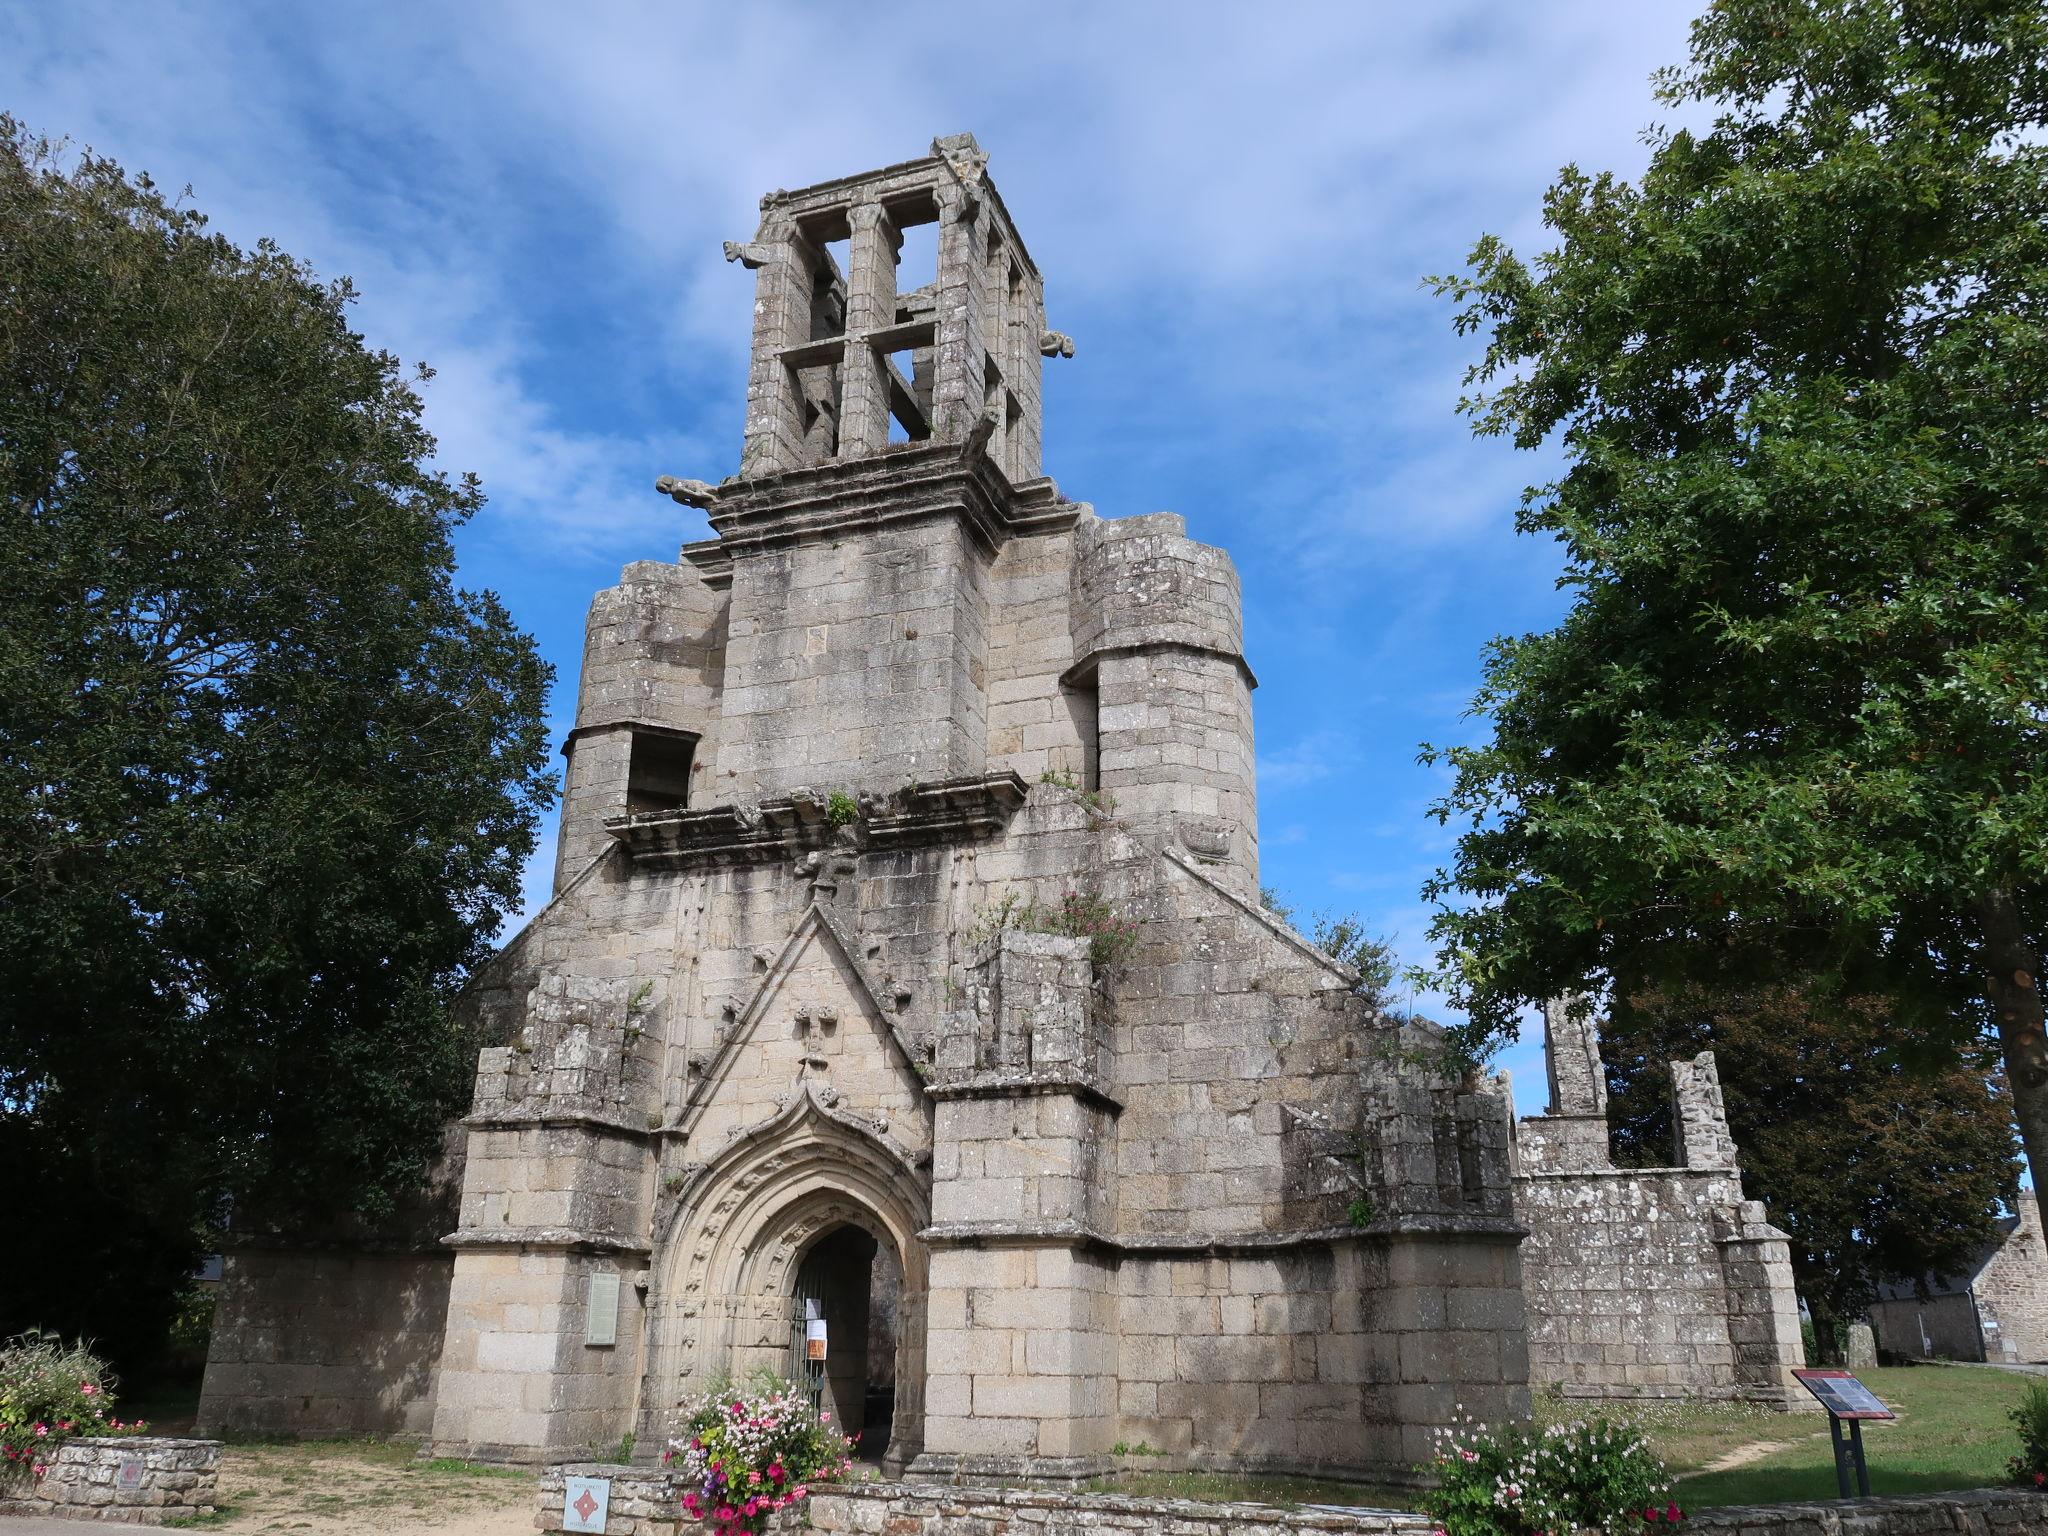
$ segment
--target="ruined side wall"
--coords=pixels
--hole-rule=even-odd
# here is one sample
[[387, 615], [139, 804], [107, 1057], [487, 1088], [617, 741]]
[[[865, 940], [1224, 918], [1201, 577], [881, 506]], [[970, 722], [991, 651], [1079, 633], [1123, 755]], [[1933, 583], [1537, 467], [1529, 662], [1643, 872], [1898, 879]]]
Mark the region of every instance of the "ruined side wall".
[[466, 1139], [458, 1126], [449, 1126], [423, 1185], [384, 1222], [341, 1221], [312, 1231], [247, 1233], [226, 1252], [197, 1420], [206, 1433], [229, 1431], [300, 1434], [425, 1434], [434, 1414], [454, 1256], [439, 1241], [453, 1226], [465, 1171]]
[[324, 1250], [254, 1249], [226, 1255], [198, 1416], [206, 1433], [367, 1434], [425, 1435], [431, 1428], [454, 1255], [446, 1250], [415, 1253], [371, 1253]]
[[2038, 1206], [2030, 1192], [2022, 1192], [2019, 1201], [2020, 1224], [1978, 1277], [1974, 1293], [1983, 1331], [1984, 1358], [2014, 1360], [2030, 1363], [2048, 1361], [2048, 1254], [2044, 1254]]
[[1742, 1203], [1738, 1177], [1696, 1174], [1689, 1170], [1608, 1170], [1526, 1176], [1517, 1185], [1518, 1212], [1531, 1233], [1523, 1248], [1523, 1277], [1528, 1296], [1532, 1380], [1557, 1384], [1569, 1397], [1746, 1397], [1729, 1328], [1734, 1306], [1724, 1274], [1718, 1216]]

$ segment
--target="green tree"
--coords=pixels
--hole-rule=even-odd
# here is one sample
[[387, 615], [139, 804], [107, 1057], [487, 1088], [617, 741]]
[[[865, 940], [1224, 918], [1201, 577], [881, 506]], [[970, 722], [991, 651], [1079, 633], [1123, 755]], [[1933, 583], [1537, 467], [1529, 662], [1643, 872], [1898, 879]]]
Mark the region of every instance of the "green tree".
[[472, 477], [453, 482], [426, 466], [434, 445], [395, 357], [367, 348], [346, 322], [351, 295], [265, 242], [245, 252], [105, 158], [66, 155], [0, 116], [0, 1160], [12, 1184], [10, 1262], [0, 1266], [0, 1335], [37, 1324], [133, 1354], [160, 1336], [201, 1244], [225, 1208], [291, 1218], [384, 1210], [418, 1178], [444, 1120], [461, 1102], [472, 1053], [450, 1020], [449, 999], [510, 908], [551, 786], [540, 713], [549, 670], [494, 597], [456, 588], [449, 535], [483, 500]]
[[1431, 881], [1443, 982], [1471, 1012], [1464, 1047], [1483, 1052], [1533, 1000], [1583, 988], [1661, 989], [1718, 969], [1731, 944], [1778, 956], [1833, 995], [1884, 995], [1901, 1034], [1955, 1051], [1996, 1031], [2029, 1156], [2048, 1167], [2048, 1050], [2036, 977], [2048, 900], [2048, 780], [2037, 771], [2048, 713], [2048, 159], [2048, 12], [2038, 0], [1721, 0], [1693, 28], [1690, 65], [1659, 76], [1658, 99], [1712, 123], [1650, 133], [1651, 163], [1638, 184], [1566, 168], [1544, 203], [1556, 246], [1531, 264], [1490, 236], [1440, 289], [1459, 301], [1458, 328], [1487, 338], [1466, 405], [1479, 433], [1562, 449], [1562, 477], [1526, 496], [1519, 527], [1560, 541], [1572, 606], [1555, 630], [1495, 642], [1475, 708], [1493, 717], [1490, 742], [1424, 752], [1457, 770], [1435, 813], [1463, 829], [1452, 867]]
[[1868, 997], [1828, 1002], [1793, 984], [1766, 982], [1723, 991], [1700, 986], [1624, 998], [1600, 1028], [1617, 1162], [1668, 1166], [1673, 1132], [1668, 1063], [1714, 1049], [1730, 1126], [1740, 1149], [1745, 1194], [1768, 1204], [1772, 1219], [1789, 1233], [1795, 1279], [1824, 1341], [1865, 1312], [1879, 1284], [1954, 1271], [1995, 1236], [2000, 1210], [2016, 1198], [2019, 1168], [2009, 1097], [1988, 1051], [1978, 1049], [1942, 1066], [1915, 1062], [1897, 1050], [1886, 1001]]

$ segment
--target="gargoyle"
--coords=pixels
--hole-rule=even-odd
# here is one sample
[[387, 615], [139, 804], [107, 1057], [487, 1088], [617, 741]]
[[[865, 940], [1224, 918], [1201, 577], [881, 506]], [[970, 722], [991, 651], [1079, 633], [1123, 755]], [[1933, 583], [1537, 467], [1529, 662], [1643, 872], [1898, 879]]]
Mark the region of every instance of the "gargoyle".
[[1046, 357], [1057, 357], [1072, 358], [1075, 354], [1075, 345], [1073, 339], [1065, 333], [1047, 329], [1042, 335], [1040, 341], [1041, 354]]
[[737, 261], [750, 270], [755, 270], [766, 264], [773, 254], [770, 246], [763, 242], [742, 242], [724, 241], [723, 246], [724, 259], [729, 262]]
[[656, 490], [683, 505], [709, 511], [719, 495], [717, 488], [704, 481], [661, 475], [655, 483]]

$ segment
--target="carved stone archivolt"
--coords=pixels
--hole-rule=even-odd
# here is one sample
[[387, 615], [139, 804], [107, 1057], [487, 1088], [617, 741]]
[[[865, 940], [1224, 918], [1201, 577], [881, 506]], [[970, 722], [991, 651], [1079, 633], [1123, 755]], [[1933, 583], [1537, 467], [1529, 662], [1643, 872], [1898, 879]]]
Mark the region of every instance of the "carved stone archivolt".
[[[874, 1116], [843, 1112], [823, 1085], [807, 1085], [770, 1119], [741, 1131], [717, 1158], [692, 1174], [664, 1215], [656, 1235], [642, 1431], [657, 1436], [668, 1430], [667, 1416], [706, 1381], [763, 1366], [783, 1373], [797, 1270], [813, 1244], [840, 1227], [855, 1226], [889, 1249], [901, 1263], [904, 1315], [921, 1319], [928, 1267], [919, 1234], [929, 1223], [929, 1189], [914, 1152], [877, 1129]], [[898, 1340], [896, 1438], [921, 1436], [924, 1371], [922, 1327], [904, 1327]], [[898, 1445], [890, 1453], [908, 1458], [918, 1447]]]

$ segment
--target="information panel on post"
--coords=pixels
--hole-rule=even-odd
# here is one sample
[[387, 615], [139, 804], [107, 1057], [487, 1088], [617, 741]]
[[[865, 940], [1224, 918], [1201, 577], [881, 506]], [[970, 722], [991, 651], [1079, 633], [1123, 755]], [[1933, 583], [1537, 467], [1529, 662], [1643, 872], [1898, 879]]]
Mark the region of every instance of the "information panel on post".
[[[1871, 1390], [1847, 1370], [1801, 1368], [1791, 1373], [1828, 1412], [1840, 1497], [1847, 1498], [1858, 1496], [1868, 1497], [1871, 1491], [1861, 1432], [1862, 1421], [1894, 1420], [1896, 1416]], [[1853, 1467], [1855, 1493], [1850, 1487]], [[1849, 1425], [1846, 1437], [1841, 1426]]]

